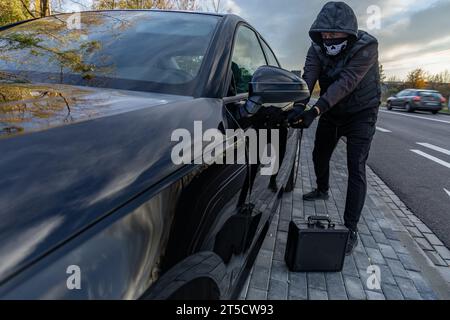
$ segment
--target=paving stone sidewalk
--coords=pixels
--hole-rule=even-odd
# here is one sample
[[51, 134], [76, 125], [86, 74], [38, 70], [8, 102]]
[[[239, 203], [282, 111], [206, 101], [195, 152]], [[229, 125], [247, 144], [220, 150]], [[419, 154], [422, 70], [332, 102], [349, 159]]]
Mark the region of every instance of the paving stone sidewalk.
[[[302, 142], [301, 167], [294, 192], [284, 195], [279, 213], [274, 216], [271, 226], [254, 265], [241, 294], [241, 299], [256, 300], [329, 300], [345, 300], [349, 299], [364, 300], [397, 300], [410, 299], [419, 300], [450, 299], [450, 252], [442, 243], [402, 202], [371, 169], [367, 167], [368, 191], [366, 203], [359, 226], [360, 242], [354, 253], [345, 260], [343, 271], [339, 273], [290, 273], [285, 264], [284, 256], [287, 237], [288, 225], [291, 219], [301, 220], [308, 216], [328, 214], [333, 220], [342, 222], [345, 203], [347, 181], [346, 150], [345, 141], [340, 141], [331, 160], [330, 199], [326, 201], [306, 202], [302, 201], [302, 194], [311, 190], [315, 185], [315, 178], [312, 161], [312, 151], [315, 128], [306, 130]], [[381, 290], [369, 290], [367, 284], [369, 265], [377, 265], [381, 271]]]

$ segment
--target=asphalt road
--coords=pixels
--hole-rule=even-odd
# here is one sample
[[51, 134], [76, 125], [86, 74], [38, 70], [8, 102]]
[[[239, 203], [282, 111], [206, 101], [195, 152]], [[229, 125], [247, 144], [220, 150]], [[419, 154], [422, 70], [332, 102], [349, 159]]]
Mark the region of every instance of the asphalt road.
[[368, 164], [411, 210], [450, 248], [450, 116], [416, 112], [412, 114], [401, 111], [387, 111], [383, 106], [380, 110], [376, 134], [373, 142]]

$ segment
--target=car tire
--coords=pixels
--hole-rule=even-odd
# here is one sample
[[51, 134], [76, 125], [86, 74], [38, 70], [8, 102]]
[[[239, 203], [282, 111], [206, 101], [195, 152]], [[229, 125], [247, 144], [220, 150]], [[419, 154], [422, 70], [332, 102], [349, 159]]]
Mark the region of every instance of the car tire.
[[221, 258], [212, 252], [202, 252], [189, 257], [170, 270], [154, 283], [151, 287], [141, 298], [141, 300], [219, 300], [225, 298], [223, 295], [227, 288], [229, 280], [226, 267]]
[[410, 113], [413, 113], [414, 111], [415, 110], [411, 107], [410, 103], [406, 103], [405, 106], [406, 111]]
[[438, 114], [439, 111], [435, 110], [435, 111], [430, 112], [434, 115]]
[[389, 102], [391, 101], [387, 102], [386, 108], [388, 109], [386, 110], [390, 110], [389, 111], [393, 109], [392, 106], [391, 102]]

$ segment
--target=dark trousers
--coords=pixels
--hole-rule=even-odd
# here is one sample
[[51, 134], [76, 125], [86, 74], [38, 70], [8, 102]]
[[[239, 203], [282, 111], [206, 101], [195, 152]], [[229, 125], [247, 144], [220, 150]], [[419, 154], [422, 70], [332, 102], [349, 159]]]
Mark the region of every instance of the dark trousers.
[[369, 153], [372, 140], [376, 130], [377, 110], [370, 110], [359, 114], [349, 117], [344, 121], [340, 121], [327, 116], [326, 114], [321, 117], [318, 124], [313, 155], [314, 166], [317, 179], [317, 186], [319, 190], [325, 192], [329, 190], [330, 160], [339, 139], [344, 135], [347, 139], [347, 154], [348, 176], [348, 184], [344, 219], [346, 227], [357, 232], [357, 226], [365, 201], [367, 191], [366, 172], [366, 163]]

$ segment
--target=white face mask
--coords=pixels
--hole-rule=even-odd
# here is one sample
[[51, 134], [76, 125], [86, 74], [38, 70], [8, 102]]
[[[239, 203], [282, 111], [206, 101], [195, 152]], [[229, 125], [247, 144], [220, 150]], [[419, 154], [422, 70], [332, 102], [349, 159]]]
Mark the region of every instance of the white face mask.
[[331, 44], [331, 42], [328, 46], [325, 42], [327, 41], [324, 41], [324, 46], [326, 50], [326, 53], [331, 56], [336, 56], [346, 48], [348, 43], [348, 40], [346, 40], [342, 42], [337, 44]]

